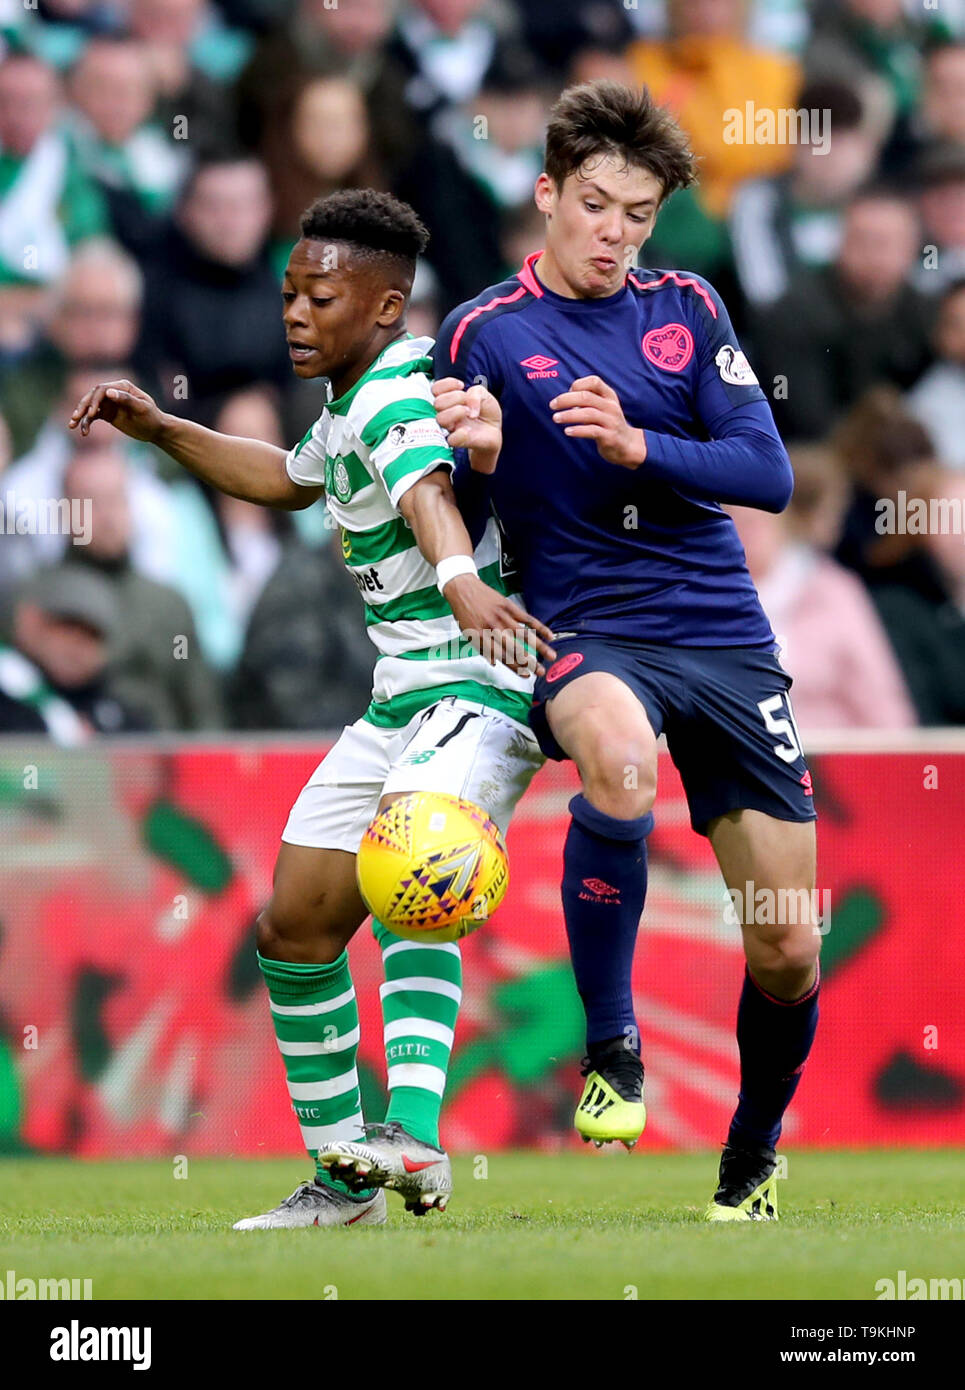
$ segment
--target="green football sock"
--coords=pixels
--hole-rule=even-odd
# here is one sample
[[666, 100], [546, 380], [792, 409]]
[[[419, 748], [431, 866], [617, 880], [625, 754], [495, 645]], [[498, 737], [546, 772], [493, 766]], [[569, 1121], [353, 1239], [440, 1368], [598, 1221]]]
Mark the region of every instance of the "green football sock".
[[410, 1134], [428, 1144], [439, 1146], [439, 1117], [460, 1001], [462, 976], [460, 948], [454, 944], [423, 944], [402, 940], [373, 918], [373, 932], [382, 950], [385, 979], [381, 989], [387, 1074], [390, 1099], [385, 1121], [398, 1121]]
[[346, 1191], [338, 1181], [331, 1180], [316, 1160], [319, 1146], [334, 1139], [356, 1141], [364, 1136], [356, 1060], [359, 1036], [359, 1017], [346, 951], [331, 965], [296, 964], [257, 957], [268, 987], [271, 1012], [278, 1046], [285, 1066], [289, 1093], [305, 1144], [316, 1167], [316, 1178]]

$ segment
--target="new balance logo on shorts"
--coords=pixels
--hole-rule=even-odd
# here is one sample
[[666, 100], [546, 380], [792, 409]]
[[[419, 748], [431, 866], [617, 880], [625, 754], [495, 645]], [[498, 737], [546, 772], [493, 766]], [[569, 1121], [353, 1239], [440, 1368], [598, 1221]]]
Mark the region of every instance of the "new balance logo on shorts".
[[618, 889], [598, 878], [590, 877], [582, 880], [582, 886], [585, 891], [580, 891], [579, 898], [583, 900], [618, 905], [621, 901]]
[[594, 1118], [599, 1118], [603, 1113], [614, 1105], [614, 1100], [607, 1097], [603, 1089], [598, 1084], [592, 1083], [589, 1088], [578, 1109]]

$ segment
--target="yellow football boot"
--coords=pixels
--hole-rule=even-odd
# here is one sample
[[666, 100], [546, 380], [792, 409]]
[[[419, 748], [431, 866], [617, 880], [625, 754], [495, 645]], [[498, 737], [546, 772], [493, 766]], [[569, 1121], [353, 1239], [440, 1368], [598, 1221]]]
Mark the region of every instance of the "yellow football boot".
[[623, 1038], [617, 1038], [592, 1050], [592, 1054], [584, 1059], [581, 1073], [587, 1080], [574, 1117], [575, 1127], [585, 1142], [594, 1142], [598, 1148], [607, 1142], [619, 1141], [630, 1151], [640, 1138], [646, 1123], [646, 1112], [642, 1095], [644, 1070], [640, 1059]]
[[741, 1149], [727, 1144], [724, 1148], [720, 1164], [718, 1189], [705, 1211], [705, 1219], [714, 1222], [778, 1220], [777, 1174], [777, 1154], [771, 1148]]

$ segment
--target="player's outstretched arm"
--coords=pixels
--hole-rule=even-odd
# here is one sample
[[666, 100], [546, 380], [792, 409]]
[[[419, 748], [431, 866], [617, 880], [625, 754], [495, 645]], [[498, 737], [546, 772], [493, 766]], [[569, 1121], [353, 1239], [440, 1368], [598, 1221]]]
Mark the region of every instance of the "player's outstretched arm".
[[466, 389], [463, 382], [455, 378], [446, 378], [432, 383], [437, 422], [447, 433], [450, 448], [467, 448], [471, 467], [478, 472], [491, 473], [495, 470], [502, 444], [502, 423], [501, 408], [497, 399], [485, 386], [478, 384]]
[[126, 379], [99, 384], [86, 393], [72, 412], [68, 426], [86, 435], [96, 420], [104, 420], [129, 437], [156, 445], [196, 476], [229, 495], [254, 503], [290, 510], [306, 508], [322, 494], [323, 488], [297, 485], [287, 474], [285, 451], [262, 441], [224, 435], [163, 412], [151, 396]]
[[555, 661], [555, 653], [548, 644], [553, 635], [548, 628], [505, 596], [498, 593], [480, 579], [472, 561], [472, 543], [459, 509], [448, 473], [441, 468], [419, 479], [399, 500], [399, 510], [410, 525], [420, 550], [433, 567], [458, 556], [466, 561], [461, 571], [439, 585], [462, 631], [492, 664], [499, 660], [519, 674], [542, 674], [544, 668], [538, 658]]

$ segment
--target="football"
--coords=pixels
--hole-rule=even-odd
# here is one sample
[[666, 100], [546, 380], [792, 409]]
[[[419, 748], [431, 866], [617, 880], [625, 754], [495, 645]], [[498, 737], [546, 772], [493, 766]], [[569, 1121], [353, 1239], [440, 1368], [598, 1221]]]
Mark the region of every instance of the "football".
[[365, 903], [381, 923], [407, 940], [429, 942], [455, 942], [484, 924], [502, 901], [509, 879], [508, 858], [500, 830], [484, 810], [470, 802], [442, 793], [418, 792], [397, 799], [377, 816], [365, 833], [357, 857], [358, 884]]

